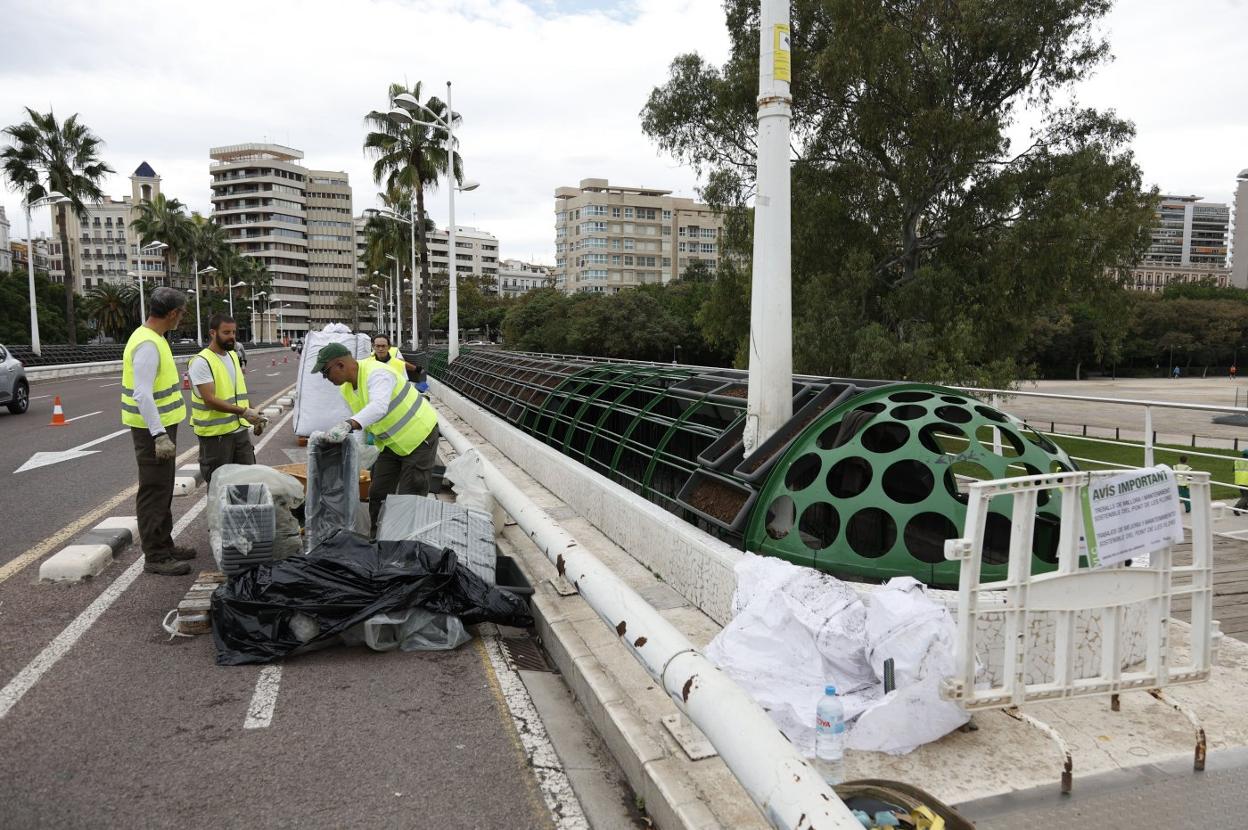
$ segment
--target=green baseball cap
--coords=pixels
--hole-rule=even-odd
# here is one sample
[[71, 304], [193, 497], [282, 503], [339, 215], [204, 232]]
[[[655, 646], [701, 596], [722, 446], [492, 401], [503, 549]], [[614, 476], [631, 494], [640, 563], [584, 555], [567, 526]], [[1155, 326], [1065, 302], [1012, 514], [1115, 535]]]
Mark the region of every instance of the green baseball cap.
[[328, 363], [338, 358], [347, 357], [351, 357], [351, 352], [343, 345], [339, 343], [331, 343], [324, 346], [318, 351], [316, 361], [311, 371], [312, 374], [322, 374]]

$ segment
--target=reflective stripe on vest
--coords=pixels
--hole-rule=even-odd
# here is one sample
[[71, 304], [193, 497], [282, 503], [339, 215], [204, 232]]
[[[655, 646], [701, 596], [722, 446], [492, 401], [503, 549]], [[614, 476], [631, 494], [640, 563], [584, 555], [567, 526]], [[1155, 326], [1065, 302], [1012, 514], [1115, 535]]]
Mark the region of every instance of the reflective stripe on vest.
[[[400, 383], [395, 384], [386, 413], [381, 419], [365, 428], [376, 440], [379, 446], [403, 456], [408, 455], [423, 443], [437, 425], [437, 413], [410, 382], [405, 379]], [[340, 392], [354, 413], [358, 413], [368, 405], [368, 377], [373, 371], [384, 370], [384, 363], [359, 361], [358, 394], [349, 383], [341, 385]]]
[[[245, 408], [249, 405], [245, 378], [237, 355], [230, 351], [224, 358], [206, 347], [195, 358], [205, 360], [212, 374], [217, 398]], [[209, 408], [200, 396], [197, 386], [193, 385], [191, 397], [191, 422], [196, 435], [203, 437], [213, 437], [228, 434], [248, 426], [238, 415], [222, 412]], [[225, 359], [232, 360], [237, 386], [231, 383], [229, 375], [223, 363]]]
[[160, 418], [161, 425], [167, 427], [181, 422], [186, 416], [186, 409], [176, 366], [171, 349], [165, 339], [146, 326], [140, 326], [130, 335], [123, 353], [123, 367], [121, 401], [121, 420], [124, 425], [135, 428], [147, 428], [134, 395], [135, 389], [134, 365], [133, 360], [135, 350], [145, 342], [153, 342], [158, 354], [158, 368], [153, 384], [153, 400]]

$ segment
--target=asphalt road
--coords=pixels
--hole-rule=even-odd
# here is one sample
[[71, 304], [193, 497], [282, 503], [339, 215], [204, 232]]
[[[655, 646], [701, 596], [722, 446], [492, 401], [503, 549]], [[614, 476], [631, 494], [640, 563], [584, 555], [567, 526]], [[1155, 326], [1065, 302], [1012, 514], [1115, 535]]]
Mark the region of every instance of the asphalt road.
[[[283, 663], [269, 725], [246, 729], [262, 667], [217, 667], [211, 636], [170, 639], [159, 624], [190, 586], [194, 576], [171, 578], [138, 573], [139, 549], [133, 545], [96, 578], [80, 585], [39, 585], [36, 561], [0, 579], [0, 821], [3, 827], [275, 827], [540, 828], [554, 825], [480, 640], [452, 652], [379, 654], [363, 649], [332, 648]], [[5, 533], [2, 562], [18, 563], [26, 550], [115, 497], [134, 481], [132, 452], [121, 436], [99, 444], [99, 454], [9, 476], [0, 503]], [[0, 470], [13, 471], [35, 452], [65, 449], [121, 429], [114, 416], [117, 390], [109, 378], [40, 383], [33, 395], [60, 394], [70, 416], [108, 407], [112, 410], [56, 430], [46, 426], [50, 398], [39, 398], [25, 417], [0, 417]], [[201, 490], [173, 503], [178, 540], [201, 550], [195, 570], [212, 568]], [[291, 385], [295, 361], [274, 369], [253, 358], [254, 399], [262, 400]], [[260, 463], [281, 464], [296, 441], [287, 420], [258, 455]], [[129, 498], [108, 515], [133, 514]]]

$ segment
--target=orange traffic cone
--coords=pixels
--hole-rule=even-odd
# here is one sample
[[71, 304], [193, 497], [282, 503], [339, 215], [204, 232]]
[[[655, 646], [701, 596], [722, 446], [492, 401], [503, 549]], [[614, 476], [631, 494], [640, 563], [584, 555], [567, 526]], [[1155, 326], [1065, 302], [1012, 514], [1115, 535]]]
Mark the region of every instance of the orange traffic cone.
[[284, 356], [282, 363], [285, 364], [289, 363], [288, 362], [288, 357], [286, 356]]
[[271, 360], [271, 368], [274, 367], [276, 367], [277, 364], [275, 358]]
[[182, 389], [187, 390], [191, 389], [191, 386], [189, 377], [189, 373], [184, 372], [182, 383]]
[[54, 406], [52, 418], [49, 426], [62, 426], [66, 425], [66, 420], [63, 411], [60, 397], [57, 395], [54, 399]]

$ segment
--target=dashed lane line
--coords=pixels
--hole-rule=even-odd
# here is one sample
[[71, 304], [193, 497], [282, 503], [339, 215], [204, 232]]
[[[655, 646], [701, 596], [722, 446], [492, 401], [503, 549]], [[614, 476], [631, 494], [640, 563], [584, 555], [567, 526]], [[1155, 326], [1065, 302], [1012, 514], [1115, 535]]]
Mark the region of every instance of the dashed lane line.
[[[144, 557], [140, 555], [129, 567], [20, 672], [0, 692], [0, 720], [7, 716], [10, 711], [22, 698], [74, 645], [137, 578], [143, 571]], [[171, 533], [175, 539], [204, 509], [208, 503], [205, 495], [177, 521]]]
[[260, 672], [243, 727], [245, 729], [266, 728], [270, 726], [276, 705], [280, 684], [282, 669], [280, 665], [271, 665], [263, 668]]
[[[129, 567], [20, 672], [0, 692], [0, 720], [7, 716], [9, 712], [38, 681], [48, 671], [58, 662], [135, 580], [143, 572], [144, 558], [141, 554]], [[176, 522], [172, 530], [172, 535], [175, 540], [207, 506], [206, 494]], [[258, 453], [293, 415], [293, 410], [279, 422], [274, 430], [263, 437], [255, 446]]]
[[65, 423], [68, 423], [103, 413], [101, 411], [96, 411], [80, 415], [70, 418], [66, 419]]
[[[100, 519], [105, 518], [121, 503], [133, 499], [137, 491], [137, 483], [122, 491], [96, 509], [59, 531], [39, 545], [0, 566], [0, 584], [31, 564], [63, 546], [65, 542], [79, 534], [83, 530], [97, 523]], [[198, 454], [197, 441], [195, 446], [179, 455], [176, 462], [179, 467]], [[289, 387], [272, 396], [260, 406], [265, 406], [289, 391]]]

